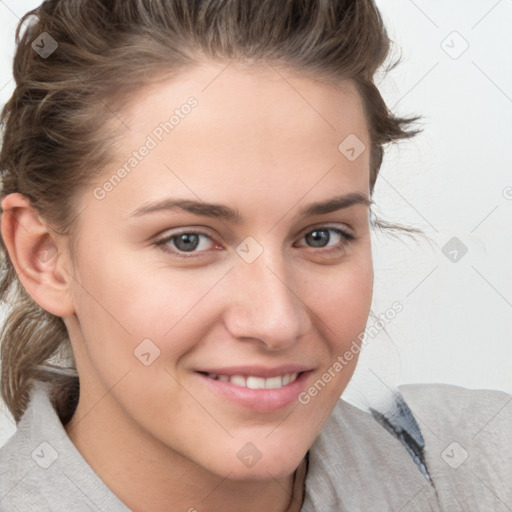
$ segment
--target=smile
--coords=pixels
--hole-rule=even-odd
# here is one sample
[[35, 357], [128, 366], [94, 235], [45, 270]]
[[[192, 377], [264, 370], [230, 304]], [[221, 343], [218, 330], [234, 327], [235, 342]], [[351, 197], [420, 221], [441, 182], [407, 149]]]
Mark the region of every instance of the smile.
[[[281, 369], [279, 374], [277, 368], [264, 370], [260, 368], [254, 367], [252, 369], [246, 368], [244, 373], [242, 368], [217, 369], [218, 373], [210, 371], [196, 371], [195, 373], [200, 380], [213, 395], [222, 399], [219, 403], [224, 407], [226, 403], [226, 399], [233, 404], [260, 413], [271, 413], [287, 407], [297, 402], [299, 394], [303, 392], [313, 370], [293, 371], [289, 370], [299, 370], [299, 364], [290, 369], [286, 368]], [[251, 375], [253, 372], [260, 375]], [[227, 373], [222, 373], [223, 369]]]
[[264, 378], [255, 376], [232, 375], [232, 376], [209, 373], [207, 375], [210, 379], [223, 381], [224, 382], [229, 382], [235, 386], [247, 388], [255, 390], [258, 389], [279, 389], [294, 382], [297, 378], [299, 374], [296, 372], [268, 378]]

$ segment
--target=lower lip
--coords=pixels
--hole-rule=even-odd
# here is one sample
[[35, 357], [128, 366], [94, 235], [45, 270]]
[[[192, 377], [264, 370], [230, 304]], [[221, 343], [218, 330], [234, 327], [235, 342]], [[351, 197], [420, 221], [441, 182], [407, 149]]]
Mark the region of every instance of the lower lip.
[[295, 381], [278, 389], [252, 389], [245, 387], [237, 386], [229, 382], [212, 379], [205, 375], [197, 372], [196, 373], [211, 389], [234, 402], [250, 410], [263, 413], [276, 411], [284, 408], [297, 401], [299, 395], [303, 390], [305, 386], [305, 382], [311, 371], [305, 371], [300, 374]]

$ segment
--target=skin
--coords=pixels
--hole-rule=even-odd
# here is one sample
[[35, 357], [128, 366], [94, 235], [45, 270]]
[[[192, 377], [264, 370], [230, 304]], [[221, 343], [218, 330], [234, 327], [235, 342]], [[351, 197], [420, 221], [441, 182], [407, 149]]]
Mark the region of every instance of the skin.
[[[294, 474], [352, 376], [357, 356], [307, 405], [295, 403], [273, 413], [252, 412], [210, 391], [194, 371], [207, 366], [307, 364], [314, 369], [303, 389], [313, 385], [365, 328], [371, 304], [373, 279], [368, 206], [359, 204], [334, 212], [299, 219], [298, 212], [305, 205], [355, 191], [369, 198], [369, 150], [350, 162], [337, 147], [350, 134], [355, 134], [369, 149], [370, 140], [359, 95], [350, 81], [336, 88], [287, 70], [255, 65], [250, 68], [207, 62], [139, 93], [120, 116], [128, 126], [114, 148], [117, 164], [76, 198], [79, 217], [76, 260], [71, 260], [64, 237], [56, 234], [19, 193], [3, 199], [2, 236], [23, 285], [42, 308], [63, 318], [69, 331], [81, 383], [80, 400], [73, 418], [65, 427], [73, 443], [112, 491], [133, 511], [201, 510], [276, 511], [299, 510], [301, 495], [291, 498]], [[193, 95], [199, 104], [101, 201], [93, 195], [94, 187], [101, 186], [161, 122]], [[238, 210], [245, 219], [239, 224], [174, 209], [132, 218], [131, 213], [145, 202], [170, 197], [220, 203]], [[186, 228], [207, 234], [194, 254], [166, 252], [154, 242]], [[325, 247], [313, 245], [307, 234], [326, 226], [351, 232], [357, 239], [346, 242], [331, 230]], [[235, 250], [248, 235], [254, 238], [264, 251], [254, 262], [246, 263]], [[151, 339], [161, 353], [148, 367], [133, 354], [143, 339]], [[247, 442], [252, 442], [263, 456], [253, 467], [246, 467], [236, 455]], [[166, 248], [180, 252], [170, 240]]]

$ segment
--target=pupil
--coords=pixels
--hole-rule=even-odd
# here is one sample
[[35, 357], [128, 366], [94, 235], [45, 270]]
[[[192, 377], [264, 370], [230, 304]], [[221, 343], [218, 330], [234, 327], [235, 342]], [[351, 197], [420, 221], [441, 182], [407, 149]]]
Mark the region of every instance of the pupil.
[[186, 233], [178, 236], [175, 242], [176, 247], [180, 250], [185, 251], [193, 251], [197, 246], [199, 242], [199, 235], [191, 233]]
[[315, 230], [305, 237], [308, 238], [308, 243], [312, 242], [311, 246], [312, 245], [316, 247], [322, 247], [325, 245], [323, 242], [327, 243], [329, 240], [329, 235], [327, 231], [325, 230]]

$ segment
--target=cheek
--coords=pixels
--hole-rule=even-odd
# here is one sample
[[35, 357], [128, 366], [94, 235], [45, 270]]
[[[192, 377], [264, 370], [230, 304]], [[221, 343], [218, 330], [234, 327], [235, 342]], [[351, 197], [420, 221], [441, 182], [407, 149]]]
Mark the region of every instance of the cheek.
[[[301, 405], [315, 417], [322, 419], [319, 425], [326, 419], [347, 386], [355, 370], [357, 363], [372, 301], [373, 283], [373, 265], [370, 251], [361, 251], [350, 261], [340, 266], [328, 276], [318, 282], [317, 289], [323, 293], [317, 293], [313, 316], [318, 318], [316, 325], [324, 342], [318, 348], [318, 352], [323, 354], [317, 377], [299, 398]], [[316, 288], [310, 285], [310, 290]]]
[[371, 306], [373, 290], [373, 264], [370, 250], [364, 250], [353, 254], [353, 258], [344, 264], [331, 268], [322, 276], [306, 281], [303, 294], [310, 297], [309, 304], [314, 314], [318, 319], [317, 325], [329, 346], [331, 359], [335, 358], [349, 348], [354, 340], [360, 343], [358, 336], [364, 332], [367, 322]]
[[208, 294], [226, 271], [222, 269], [196, 270], [189, 272], [169, 268], [138, 257], [137, 253], [118, 254], [111, 246], [95, 256], [94, 260], [85, 261], [80, 265], [75, 292], [77, 314], [89, 357], [99, 373], [103, 373], [109, 385], [129, 369], [140, 369], [141, 364], [139, 351], [150, 352], [150, 360], [161, 354], [160, 360], [175, 361], [194, 347], [198, 340], [210, 326], [208, 320], [214, 308]]
[[312, 418], [317, 418], [316, 428], [320, 429], [350, 381], [356, 367], [371, 306], [373, 289], [373, 269], [370, 251], [358, 256], [356, 261], [342, 265], [327, 278], [318, 282], [323, 293], [318, 293], [312, 316], [318, 318], [316, 325], [324, 342], [318, 346], [318, 353], [322, 353], [321, 364], [316, 377], [298, 398], [302, 408], [310, 413]]

